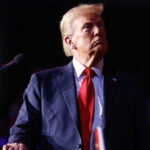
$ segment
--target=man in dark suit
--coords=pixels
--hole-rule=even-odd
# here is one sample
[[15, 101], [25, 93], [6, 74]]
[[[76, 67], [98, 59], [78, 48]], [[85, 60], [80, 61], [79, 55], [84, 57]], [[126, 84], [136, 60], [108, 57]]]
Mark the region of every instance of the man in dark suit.
[[[144, 98], [144, 91], [141, 84], [137, 78], [127, 73], [119, 71], [115, 73], [111, 74], [107, 72], [103, 69], [103, 57], [106, 53], [108, 48], [104, 25], [102, 17], [103, 8], [103, 4], [84, 4], [73, 8], [64, 15], [61, 21], [60, 26], [64, 50], [67, 56], [73, 56], [73, 60], [65, 66], [39, 72], [32, 75], [30, 83], [24, 93], [24, 100], [17, 119], [10, 131], [9, 143], [3, 147], [3, 150], [33, 150], [38, 143], [40, 150], [77, 150], [79, 149], [88, 150], [97, 149], [94, 143], [95, 131], [98, 125], [102, 131], [100, 142], [101, 150], [148, 150], [147, 143], [147, 135], [146, 137], [147, 127], [146, 108]], [[87, 107], [87, 103], [84, 109], [80, 105], [82, 84], [87, 76], [92, 87], [87, 93], [90, 95], [94, 90], [94, 101], [94, 105], [90, 111], [93, 111], [93, 117]], [[93, 71], [93, 75], [86, 75], [87, 68]], [[92, 120], [92, 126], [89, 125], [89, 120]], [[87, 113], [81, 115], [83, 110]], [[84, 128], [88, 127], [86, 131], [84, 133]], [[86, 120], [86, 124], [84, 124], [84, 120]], [[85, 138], [89, 136], [90, 134], [90, 138]]]

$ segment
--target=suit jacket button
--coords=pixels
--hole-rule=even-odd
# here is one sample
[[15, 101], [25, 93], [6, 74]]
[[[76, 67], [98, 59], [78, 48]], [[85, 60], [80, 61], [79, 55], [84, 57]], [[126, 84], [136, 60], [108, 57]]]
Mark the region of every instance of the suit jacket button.
[[77, 147], [79, 149], [81, 149], [82, 145], [83, 144], [78, 144]]

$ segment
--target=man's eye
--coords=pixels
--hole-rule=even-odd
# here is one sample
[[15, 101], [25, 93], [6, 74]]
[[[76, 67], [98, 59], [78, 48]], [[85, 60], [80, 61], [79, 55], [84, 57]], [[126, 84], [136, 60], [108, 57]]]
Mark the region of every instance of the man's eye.
[[96, 24], [100, 27], [104, 27], [104, 23], [101, 22], [101, 23]]
[[92, 28], [92, 25], [86, 25], [85, 24], [84, 29], [88, 29]]

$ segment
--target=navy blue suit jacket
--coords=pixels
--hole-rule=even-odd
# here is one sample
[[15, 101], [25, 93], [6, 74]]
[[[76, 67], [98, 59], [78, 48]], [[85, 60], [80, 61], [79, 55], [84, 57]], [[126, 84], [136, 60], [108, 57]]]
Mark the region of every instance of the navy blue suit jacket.
[[[39, 144], [39, 150], [75, 150], [82, 149], [82, 142], [80, 128], [79, 112], [78, 109], [75, 83], [74, 74], [74, 70], [72, 62], [65, 66], [47, 70], [33, 74], [30, 82], [27, 88], [24, 93], [24, 101], [21, 108], [17, 119], [14, 126], [11, 128], [10, 132], [9, 143], [16, 142], [21, 142], [27, 145], [29, 148], [31, 150], [35, 149], [36, 145]], [[127, 73], [119, 72], [115, 74], [104, 73], [105, 111], [106, 119], [105, 138], [107, 150], [148, 150], [146, 134], [147, 130], [146, 115], [146, 108], [144, 98], [144, 93], [141, 85], [139, 81], [135, 78]]]

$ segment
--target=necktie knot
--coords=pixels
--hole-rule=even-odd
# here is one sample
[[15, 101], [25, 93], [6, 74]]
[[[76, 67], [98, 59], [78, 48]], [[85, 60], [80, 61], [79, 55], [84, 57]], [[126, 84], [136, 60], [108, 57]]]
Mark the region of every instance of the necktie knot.
[[86, 68], [84, 71], [87, 76], [93, 77], [95, 74], [95, 72], [90, 68]]

